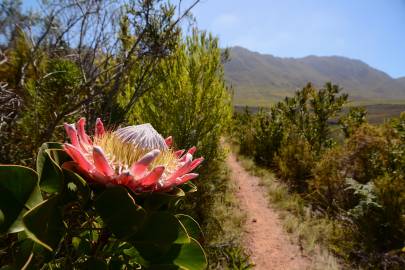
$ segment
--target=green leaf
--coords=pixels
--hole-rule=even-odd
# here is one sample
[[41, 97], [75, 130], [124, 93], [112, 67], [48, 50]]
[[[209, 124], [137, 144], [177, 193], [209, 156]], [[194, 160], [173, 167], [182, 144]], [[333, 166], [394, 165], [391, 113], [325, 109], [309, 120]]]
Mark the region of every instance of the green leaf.
[[90, 257], [82, 264], [80, 269], [87, 270], [95, 270], [93, 269], [102, 270], [108, 270], [108, 267], [105, 261], [99, 258], [91, 257]]
[[170, 264], [166, 264], [152, 265], [149, 267], [146, 268], [149, 270], [178, 270], [179, 268], [178, 266], [171, 263]]
[[22, 269], [24, 265], [25, 267], [24, 269], [32, 269], [32, 265], [31, 264], [31, 268], [28, 268], [28, 267], [32, 261], [34, 255], [33, 252], [33, 248], [34, 242], [33, 242], [29, 239], [25, 239], [21, 241], [20, 241], [17, 248], [15, 248], [16, 255], [15, 258], [16, 258], [14, 263], [15, 267], [15, 269]]
[[63, 149], [62, 144], [63, 143], [55, 142], [46, 142], [42, 144], [41, 148], [46, 149]]
[[146, 221], [139, 232], [131, 238], [131, 241], [145, 260], [152, 262], [160, 262], [161, 260], [165, 260], [167, 254], [170, 250], [172, 245], [175, 243], [189, 243], [190, 239], [183, 226], [175, 216], [167, 212], [161, 212], [153, 212], [147, 217]]
[[29, 238], [51, 251], [52, 251], [56, 248], [65, 232], [65, 226], [62, 219], [61, 211], [59, 208], [59, 202], [60, 198], [58, 196], [54, 196], [40, 204], [26, 213], [23, 218], [23, 222], [26, 229], [27, 234]]
[[[123, 249], [122, 253], [129, 257], [130, 258], [126, 258], [123, 260], [127, 260], [128, 263], [138, 265], [143, 265], [145, 266], [149, 265], [148, 262], [143, 259], [139, 253], [139, 251], [129, 243], [127, 243], [128, 245], [129, 246], [124, 249]], [[137, 267], [134, 268], [138, 269]]]
[[0, 233], [2, 234], [7, 232], [12, 233], [24, 230], [23, 229], [21, 222], [22, 215], [28, 210], [34, 207], [42, 201], [42, 197], [38, 185], [38, 177], [35, 171], [26, 167], [14, 165], [0, 165]]
[[83, 205], [84, 205], [89, 201], [91, 192], [89, 186], [85, 180], [78, 174], [68, 169], [62, 168], [62, 170], [68, 191], [64, 195], [68, 201], [72, 201], [76, 200], [78, 201]]
[[181, 185], [181, 189], [186, 193], [192, 193], [197, 191], [197, 186], [190, 181], [186, 182], [185, 184]]
[[144, 201], [143, 206], [146, 210], [151, 211], [156, 211], [162, 208], [163, 207], [169, 207], [176, 205], [179, 200], [183, 198], [185, 194], [183, 190], [176, 187], [170, 192], [155, 193], [147, 194], [142, 194], [141, 197], [143, 197]]
[[201, 246], [195, 239], [191, 239], [190, 243], [181, 245], [177, 244], [171, 246], [171, 248], [164, 258], [159, 261], [154, 261], [148, 269], [158, 270], [162, 269], [172, 269], [195, 270], [203, 270], [207, 268], [207, 261], [206, 256]]
[[62, 171], [60, 167], [63, 162], [70, 160], [69, 156], [60, 148], [62, 148], [61, 144], [57, 143], [44, 143], [40, 148], [38, 153], [37, 160], [37, 171], [39, 176], [39, 180], [41, 189], [47, 192], [52, 193], [60, 193], [63, 188], [63, 176]]
[[189, 270], [199, 270], [206, 269], [207, 267], [207, 261], [206, 256], [201, 246], [195, 239], [191, 239], [191, 243], [182, 245], [176, 259], [174, 260], [174, 264], [178, 266], [182, 269]]
[[202, 234], [202, 230], [200, 226], [197, 221], [192, 218], [191, 216], [183, 214], [177, 214], [176, 216], [186, 229], [189, 236], [195, 239], [198, 239], [203, 236]]
[[53, 159], [59, 167], [61, 167], [63, 163], [67, 162], [68, 161], [72, 161], [72, 158], [65, 152], [63, 148], [63, 144], [59, 143], [49, 143], [48, 141], [48, 150], [50, 150], [51, 154], [51, 155]]
[[75, 237], [73, 237], [72, 240], [72, 245], [75, 250], [76, 250], [77, 254], [83, 255], [84, 254], [89, 254], [89, 253], [91, 250], [91, 244], [89, 240], [85, 238]]
[[125, 238], [135, 234], [143, 224], [146, 214], [144, 209], [136, 204], [134, 200], [129, 194], [127, 190], [124, 187], [117, 186], [108, 188], [96, 199], [95, 203], [96, 211], [114, 234], [120, 238]]
[[167, 244], [165, 243], [171, 244], [177, 241], [179, 241], [179, 237], [184, 238], [184, 228], [175, 216], [168, 212], [158, 211], [160, 212], [152, 212], [147, 218], [140, 231], [135, 235], [133, 239], [137, 242], [145, 242]]
[[108, 270], [122, 270], [124, 265], [124, 263], [120, 260], [117, 258], [111, 258], [111, 259], [108, 264]]

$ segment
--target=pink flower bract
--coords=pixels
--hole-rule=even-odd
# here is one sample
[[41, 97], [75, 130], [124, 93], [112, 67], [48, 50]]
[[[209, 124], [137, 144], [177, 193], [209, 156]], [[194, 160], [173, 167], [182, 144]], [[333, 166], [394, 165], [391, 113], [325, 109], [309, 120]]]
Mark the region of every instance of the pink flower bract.
[[63, 148], [73, 160], [65, 166], [85, 176], [86, 180], [105, 185], [124, 185], [136, 193], [145, 192], [167, 191], [173, 187], [185, 183], [199, 175], [191, 172], [204, 161], [202, 157], [193, 160], [193, 155], [197, 149], [193, 147], [187, 151], [181, 150], [173, 151], [172, 146], [172, 136], [165, 139], [149, 124], [145, 124], [120, 128], [112, 132], [105, 130], [101, 120], [97, 119], [93, 138], [87, 135], [85, 129], [85, 119], [81, 118], [76, 124], [64, 124], [66, 132], [70, 139], [71, 143], [64, 143]]

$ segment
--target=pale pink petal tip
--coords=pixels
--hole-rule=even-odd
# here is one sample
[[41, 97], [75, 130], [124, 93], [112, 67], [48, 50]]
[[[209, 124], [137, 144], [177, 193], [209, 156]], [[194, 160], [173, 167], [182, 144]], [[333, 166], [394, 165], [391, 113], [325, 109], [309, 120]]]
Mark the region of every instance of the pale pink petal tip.
[[183, 154], [185, 152], [184, 148], [183, 150], [178, 150], [174, 152], [175, 156], [178, 158], [180, 158]]
[[64, 149], [75, 162], [79, 164], [78, 165], [86, 171], [90, 171], [94, 169], [94, 167], [86, 158], [82, 153], [82, 152], [78, 150], [75, 146], [71, 145], [72, 144], [65, 143], [63, 146]]
[[195, 173], [188, 173], [190, 174], [186, 174], [181, 177], [177, 178], [176, 184], [179, 185], [187, 182], [188, 181], [193, 179], [199, 176], [199, 174]]
[[86, 133], [85, 129], [85, 125], [86, 121], [84, 117], [83, 117], [79, 119], [79, 120], [76, 124], [76, 130], [77, 128], [79, 138], [82, 143], [87, 144], [92, 144], [92, 140], [90, 138]]
[[100, 118], [98, 118], [96, 119], [95, 132], [95, 136], [98, 137], [102, 137], [104, 135], [105, 131], [103, 123]]
[[181, 162], [187, 162], [185, 161], [189, 160], [191, 161], [193, 157], [193, 155], [187, 152], [186, 154], [182, 156], [179, 160]]
[[93, 149], [93, 155], [94, 165], [96, 166], [97, 170], [104, 174], [106, 176], [110, 176], [114, 175], [114, 171], [110, 165], [103, 151], [100, 147], [96, 146], [94, 146]]
[[141, 186], [143, 187], [147, 187], [155, 185], [158, 181], [162, 175], [165, 169], [165, 167], [163, 166], [157, 166], [147, 175], [139, 180]]
[[197, 167], [205, 160], [203, 159], [205, 158], [201, 157], [199, 158], [198, 158], [192, 161], [191, 165], [190, 166], [190, 171], [194, 170]]
[[74, 147], [79, 147], [79, 143], [77, 133], [77, 131], [73, 124], [72, 126], [71, 124], [64, 123], [64, 127], [67, 134], [68, 135], [72, 145], [76, 146]]
[[165, 142], [168, 147], [172, 147], [171, 146], [173, 142], [173, 140], [172, 136], [170, 136], [166, 138], [165, 141]]
[[133, 164], [130, 169], [131, 173], [135, 176], [137, 177], [142, 175], [146, 170], [152, 161], [160, 154], [160, 150], [156, 149], [151, 151], [145, 155], [138, 161]]
[[190, 148], [187, 153], [191, 153], [189, 154], [194, 155], [195, 151], [196, 153], [197, 148], [194, 146]]
[[190, 154], [186, 154], [185, 156], [185, 160], [184, 164], [173, 173], [171, 174], [165, 183], [164, 182], [163, 188], [169, 187], [175, 184], [177, 178], [189, 172], [190, 171], [190, 167], [192, 163], [191, 158], [192, 160], [192, 155]]

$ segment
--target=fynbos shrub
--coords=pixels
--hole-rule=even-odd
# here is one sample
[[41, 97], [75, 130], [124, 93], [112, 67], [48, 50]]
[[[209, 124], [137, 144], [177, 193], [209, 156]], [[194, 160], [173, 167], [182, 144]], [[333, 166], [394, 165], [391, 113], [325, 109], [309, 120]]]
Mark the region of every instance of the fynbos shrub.
[[0, 265], [7, 265], [13, 269], [39, 269], [45, 267], [52, 269], [130, 269], [149, 268], [172, 269], [205, 269], [207, 265], [205, 254], [197, 240], [201, 237], [200, 227], [191, 216], [176, 213], [176, 206], [185, 194], [196, 190], [195, 186], [188, 181], [198, 175], [190, 172], [201, 163], [202, 159], [191, 159], [196, 148], [191, 148], [188, 152], [172, 150], [172, 138], [163, 139], [150, 125], [132, 126], [112, 131], [105, 131], [102, 122], [98, 119], [93, 138], [87, 135], [84, 128], [85, 120], [81, 118], [76, 125], [64, 124], [72, 143], [46, 143], [41, 147], [37, 159], [37, 171], [17, 165], [0, 165], [0, 218], [1, 248], [7, 256], [0, 255]]
[[302, 192], [307, 190], [307, 180], [311, 178], [312, 174], [312, 169], [315, 163], [314, 155], [309, 144], [306, 140], [302, 138], [296, 137], [295, 139], [289, 138], [291, 139], [287, 140], [282, 144], [280, 152], [275, 158], [277, 166], [277, 172], [280, 178], [288, 182], [291, 188], [297, 191]]

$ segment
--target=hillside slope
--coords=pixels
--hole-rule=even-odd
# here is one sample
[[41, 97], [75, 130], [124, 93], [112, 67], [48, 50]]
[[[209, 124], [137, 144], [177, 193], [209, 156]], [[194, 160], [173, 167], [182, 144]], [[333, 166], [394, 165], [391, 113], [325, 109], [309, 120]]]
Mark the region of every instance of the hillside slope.
[[311, 82], [318, 87], [329, 81], [336, 83], [343, 87], [345, 92], [349, 93], [351, 98], [355, 100], [392, 100], [405, 99], [405, 77], [397, 79], [393, 79], [387, 74], [372, 67], [361, 61], [338, 56], [318, 57], [320, 56], [309, 56], [302, 58], [282, 58], [250, 51], [241, 47], [232, 47], [230, 50], [230, 61], [225, 64], [225, 75], [228, 82], [234, 89], [235, 103], [245, 105], [264, 105], [266, 103], [278, 100], [287, 95], [291, 95], [296, 89], [301, 88], [308, 82]]

